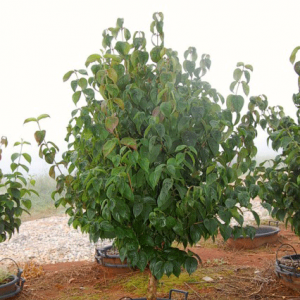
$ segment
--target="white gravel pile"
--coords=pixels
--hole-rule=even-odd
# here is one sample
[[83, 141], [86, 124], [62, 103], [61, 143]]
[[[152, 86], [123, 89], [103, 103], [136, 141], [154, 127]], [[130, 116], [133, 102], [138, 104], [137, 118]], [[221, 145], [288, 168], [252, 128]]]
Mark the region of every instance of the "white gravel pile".
[[[88, 261], [93, 261], [95, 252], [95, 244], [90, 242], [87, 234], [82, 234], [80, 229], [75, 230], [72, 226], [68, 226], [68, 221], [69, 217], [65, 216], [55, 216], [22, 223], [19, 233], [14, 234], [11, 239], [0, 244], [0, 258], [9, 257], [14, 259], [19, 262], [25, 262], [34, 259], [34, 261], [43, 264], [55, 263], [59, 262]], [[98, 247], [113, 243], [108, 240], [104, 240], [96, 245]]]

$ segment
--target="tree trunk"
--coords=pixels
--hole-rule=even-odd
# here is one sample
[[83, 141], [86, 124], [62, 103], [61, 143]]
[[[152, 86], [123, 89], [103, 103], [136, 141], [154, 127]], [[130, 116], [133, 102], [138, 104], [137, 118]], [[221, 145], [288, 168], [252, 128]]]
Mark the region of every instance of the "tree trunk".
[[156, 300], [157, 289], [157, 285], [158, 281], [154, 275], [150, 272], [149, 276], [149, 280], [148, 291], [147, 300]]

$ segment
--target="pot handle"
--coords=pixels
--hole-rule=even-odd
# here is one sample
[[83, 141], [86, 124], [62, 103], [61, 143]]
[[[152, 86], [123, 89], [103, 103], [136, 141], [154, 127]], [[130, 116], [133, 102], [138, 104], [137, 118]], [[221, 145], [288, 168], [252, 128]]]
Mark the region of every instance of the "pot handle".
[[169, 299], [173, 299], [171, 298], [172, 292], [174, 292], [181, 293], [185, 295], [185, 300], [187, 300], [188, 294], [188, 292], [180, 290], [172, 289], [171, 289], [169, 293]]
[[288, 246], [292, 248], [297, 256], [297, 253], [295, 249], [292, 245], [288, 244], [283, 244], [277, 249], [276, 254], [276, 260], [278, 263], [278, 253], [281, 247], [282, 248], [284, 246]]
[[17, 265], [16, 261], [11, 258], [4, 258], [0, 260], [1, 263], [3, 260], [9, 260], [13, 261], [17, 268], [18, 272], [17, 273], [17, 277], [20, 278], [23, 271], [23, 270], [19, 268], [18, 263]]

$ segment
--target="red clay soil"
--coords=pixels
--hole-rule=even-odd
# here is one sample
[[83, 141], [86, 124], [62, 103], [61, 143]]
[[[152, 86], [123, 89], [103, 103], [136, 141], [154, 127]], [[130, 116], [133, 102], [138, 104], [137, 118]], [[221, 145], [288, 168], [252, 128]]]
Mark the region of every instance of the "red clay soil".
[[[235, 250], [228, 247], [221, 239], [217, 239], [215, 243], [210, 242], [204, 242], [197, 246], [190, 249], [201, 257], [203, 264], [203, 268], [216, 268], [216, 272], [222, 270], [230, 269], [232, 273], [222, 276], [218, 282], [199, 288], [191, 283], [180, 286], [182, 290], [190, 290], [188, 300], [205, 299], [300, 299], [300, 294], [284, 286], [274, 273], [274, 264], [278, 247], [284, 243], [291, 244], [300, 254], [300, 239], [290, 231], [282, 228], [277, 241], [273, 244], [268, 244], [254, 250]], [[20, 295], [14, 298], [19, 300], [28, 299], [32, 300], [53, 299], [61, 300], [76, 299], [86, 299], [117, 300], [129, 293], [124, 290], [123, 282], [141, 272], [128, 269], [106, 268], [94, 262], [74, 262], [70, 263], [60, 263], [41, 266], [43, 274], [36, 278], [26, 278], [25, 288]], [[289, 254], [293, 254], [289, 248], [285, 248], [279, 253], [279, 257]], [[260, 272], [260, 276], [253, 280], [253, 274]], [[166, 294], [161, 296], [168, 298]], [[133, 294], [131, 298], [137, 296]]]

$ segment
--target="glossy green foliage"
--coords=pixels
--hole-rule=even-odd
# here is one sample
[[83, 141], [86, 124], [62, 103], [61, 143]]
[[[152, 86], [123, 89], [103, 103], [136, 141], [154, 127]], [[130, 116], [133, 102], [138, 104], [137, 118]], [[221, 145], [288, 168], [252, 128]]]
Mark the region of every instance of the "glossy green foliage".
[[[264, 162], [257, 168], [256, 173], [261, 174], [262, 178], [258, 183], [260, 187], [259, 197], [265, 201], [265, 206], [272, 212], [272, 216], [281, 221], [285, 221], [287, 226], [289, 222], [296, 235], [300, 235], [300, 92], [293, 95], [293, 100], [296, 110], [297, 122], [290, 117], [285, 115], [282, 106], [270, 107], [264, 115], [261, 121], [262, 127], [267, 128], [268, 136], [268, 141], [274, 150], [280, 152], [275, 158], [271, 160], [271, 167], [268, 161]], [[299, 61], [295, 63], [296, 55], [300, 47], [297, 47], [292, 53], [290, 59], [298, 76], [298, 82], [300, 82], [299, 69]]]
[[[30, 180], [28, 184], [28, 180], [23, 174], [24, 171], [28, 173], [29, 169], [26, 163], [31, 163], [31, 156], [28, 154], [23, 152], [23, 146], [30, 143], [23, 141], [14, 143], [14, 146], [20, 146], [20, 151], [11, 155], [11, 173], [3, 174], [0, 168], [0, 243], [11, 237], [15, 230], [19, 231], [21, 223], [20, 215], [24, 212], [30, 213], [28, 211], [31, 207], [31, 201], [29, 198], [32, 193], [37, 194], [35, 190], [28, 188], [28, 185], [34, 185], [34, 180]], [[8, 142], [6, 137], [2, 137], [0, 143], [0, 161], [2, 152], [1, 146], [7, 146]], [[25, 161], [25, 164], [22, 162]]]
[[[154, 14], [151, 26], [153, 48], [149, 53], [146, 49], [146, 41], [144, 32], [135, 32], [132, 36], [119, 19], [115, 28], [109, 28], [103, 32], [103, 50], [98, 54], [92, 54], [87, 58], [86, 65], [90, 70], [73, 70], [66, 73], [62, 80], [71, 80], [72, 100], [77, 107], [73, 112], [67, 131], [68, 150], [63, 156], [69, 174], [57, 176], [58, 187], [52, 196], [59, 195], [56, 205], [70, 205], [66, 212], [70, 215], [69, 223], [90, 234], [91, 240], [96, 241], [101, 238], [114, 238], [122, 259], [127, 258], [131, 264], [142, 270], [149, 264], [152, 273], [158, 280], [163, 274], [179, 276], [182, 266], [191, 274], [197, 267], [197, 257], [190, 251], [179, 250], [173, 242], [182, 243], [184, 247], [196, 244], [202, 238], [216, 237], [219, 229], [224, 239], [246, 233], [253, 235], [253, 227], [242, 228], [243, 218], [240, 207], [251, 209], [250, 199], [257, 196], [256, 179], [248, 174], [256, 168], [254, 158], [257, 151], [253, 141], [257, 134], [256, 127], [260, 120], [260, 114], [267, 106], [267, 100], [252, 96], [248, 111], [244, 107], [245, 98], [237, 92], [240, 85], [248, 96], [251, 65], [238, 65], [234, 75], [237, 89], [225, 100], [203, 77], [211, 67], [210, 55], [202, 55], [199, 62], [196, 48], [190, 47], [184, 54], [184, 60], [182, 65], [175, 51], [164, 46], [163, 13]], [[229, 224], [233, 218], [240, 224], [231, 228]], [[241, 176], [247, 177], [244, 184]], [[60, 193], [64, 187], [65, 195]]]

